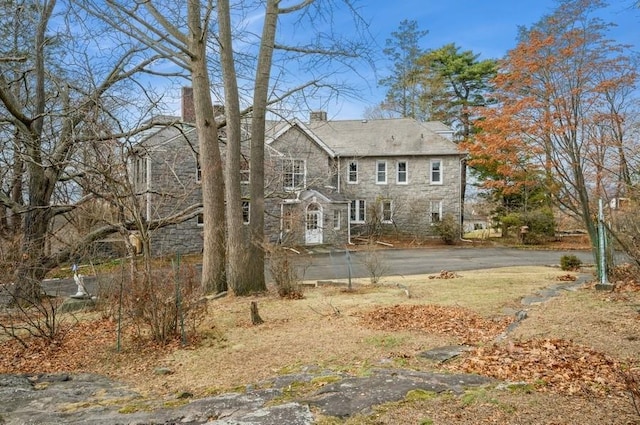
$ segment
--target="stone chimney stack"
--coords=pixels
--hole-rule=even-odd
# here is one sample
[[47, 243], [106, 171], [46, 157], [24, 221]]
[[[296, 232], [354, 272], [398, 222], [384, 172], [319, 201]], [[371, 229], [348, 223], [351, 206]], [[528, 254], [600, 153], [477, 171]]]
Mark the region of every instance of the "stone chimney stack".
[[182, 118], [183, 122], [190, 123], [195, 123], [195, 109], [193, 91], [193, 87], [182, 87], [181, 98], [181, 106]]
[[319, 110], [321, 111], [311, 111], [310, 114], [310, 122], [320, 122], [327, 121], [327, 112], [325, 111]]

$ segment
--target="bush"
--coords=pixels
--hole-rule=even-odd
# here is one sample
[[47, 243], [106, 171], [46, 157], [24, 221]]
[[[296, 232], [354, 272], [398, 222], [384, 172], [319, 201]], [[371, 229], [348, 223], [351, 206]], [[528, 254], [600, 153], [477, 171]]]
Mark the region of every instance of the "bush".
[[561, 257], [560, 262], [561, 269], [564, 271], [574, 271], [579, 269], [582, 264], [582, 262], [577, 256], [573, 255], [565, 255]]
[[461, 228], [459, 223], [456, 219], [452, 214], [446, 214], [440, 222], [435, 225], [435, 230], [445, 244], [454, 244], [459, 238], [461, 234]]
[[280, 246], [275, 246], [270, 251], [268, 266], [272, 278], [275, 282], [279, 296], [283, 298], [294, 299], [300, 299], [304, 297], [300, 288], [300, 279], [291, 258], [291, 252], [285, 248]]
[[195, 332], [197, 325], [203, 318], [206, 311], [206, 305], [202, 300], [202, 290], [195, 277], [195, 271], [193, 267], [182, 266], [173, 268], [169, 270], [165, 269], [154, 270], [149, 273], [141, 272], [133, 274], [133, 278], [127, 278], [123, 274], [121, 283], [101, 288], [103, 300], [99, 305], [103, 308], [103, 315], [122, 320], [128, 320], [137, 331], [139, 337], [148, 336], [154, 341], [164, 345], [180, 336], [186, 342], [186, 334], [185, 327], [189, 326], [191, 331]]

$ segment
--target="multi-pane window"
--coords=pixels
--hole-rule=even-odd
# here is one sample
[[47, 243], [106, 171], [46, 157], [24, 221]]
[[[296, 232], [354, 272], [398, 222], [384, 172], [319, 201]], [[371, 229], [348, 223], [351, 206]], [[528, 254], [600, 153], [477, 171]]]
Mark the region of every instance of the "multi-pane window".
[[393, 221], [392, 202], [391, 200], [383, 200], [381, 203], [381, 218], [383, 223], [390, 223]]
[[243, 200], [242, 203], [242, 211], [243, 223], [245, 224], [249, 224], [250, 220], [250, 202], [247, 200]]
[[442, 203], [441, 199], [436, 201], [430, 201], [430, 220], [432, 224], [434, 224], [440, 222], [442, 218]]
[[357, 183], [358, 183], [358, 165], [357, 161], [350, 161], [348, 165], [347, 182], [352, 184]]
[[397, 164], [397, 184], [407, 184], [408, 182], [408, 166], [407, 161], [398, 161]]
[[240, 180], [241, 184], [249, 184], [250, 179], [249, 164], [248, 160], [246, 158], [242, 158], [240, 162]]
[[350, 216], [351, 222], [358, 223], [364, 223], [366, 215], [366, 204], [365, 200], [351, 200], [351, 207]]
[[376, 183], [379, 184], [386, 184], [387, 182], [387, 162], [385, 161], [377, 161], [376, 164]]
[[333, 229], [335, 230], [339, 230], [341, 226], [341, 211], [339, 210], [334, 210], [333, 213]]
[[147, 182], [147, 157], [141, 156], [136, 156], [133, 163], [133, 168], [134, 180], [135, 184], [139, 187], [143, 187]]
[[430, 178], [431, 184], [442, 184], [442, 161], [438, 159], [432, 159], [430, 162]]
[[303, 188], [305, 183], [305, 164], [304, 160], [291, 159], [283, 160], [283, 186], [284, 190], [293, 190]]
[[293, 229], [294, 221], [294, 217], [295, 219], [293, 212], [289, 211], [285, 212], [282, 218], [282, 227], [284, 232], [291, 232]]

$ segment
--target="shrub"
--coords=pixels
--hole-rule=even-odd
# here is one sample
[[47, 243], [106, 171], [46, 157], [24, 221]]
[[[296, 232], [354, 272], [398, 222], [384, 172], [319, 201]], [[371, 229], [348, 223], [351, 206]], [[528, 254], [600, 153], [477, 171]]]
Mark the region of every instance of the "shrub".
[[563, 255], [560, 260], [560, 266], [563, 271], [574, 271], [579, 269], [582, 264], [582, 262], [577, 256], [573, 255]]
[[445, 244], [452, 244], [456, 242], [459, 238], [461, 234], [461, 228], [459, 223], [456, 219], [452, 214], [445, 214], [441, 221], [435, 225], [435, 230]]
[[369, 274], [371, 284], [378, 284], [381, 280], [388, 270], [388, 265], [383, 259], [384, 252], [378, 249], [372, 241], [367, 246], [364, 261], [363, 263]]
[[292, 252], [286, 248], [281, 246], [276, 246], [270, 249], [268, 266], [270, 274], [276, 285], [279, 297], [293, 299], [300, 299], [304, 297], [300, 288], [300, 279], [291, 258]]
[[185, 327], [189, 327], [194, 333], [198, 323], [203, 319], [206, 309], [206, 305], [202, 299], [202, 290], [195, 277], [195, 271], [193, 267], [182, 266], [173, 268], [133, 273], [133, 277], [127, 277], [123, 274], [121, 283], [101, 288], [103, 299], [101, 305], [103, 309], [103, 315], [109, 315], [116, 319], [127, 320], [133, 325], [140, 337], [147, 335], [154, 341], [162, 344], [166, 344], [177, 337], [181, 336], [184, 343], [186, 339]]

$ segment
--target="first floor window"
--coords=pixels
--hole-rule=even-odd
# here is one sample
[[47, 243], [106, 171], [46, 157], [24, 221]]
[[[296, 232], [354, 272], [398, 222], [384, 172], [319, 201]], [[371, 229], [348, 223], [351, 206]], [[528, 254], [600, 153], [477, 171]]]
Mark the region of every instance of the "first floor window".
[[334, 210], [333, 213], [333, 229], [335, 230], [339, 230], [341, 226], [341, 211], [337, 210]]
[[364, 223], [366, 215], [366, 204], [365, 200], [352, 200], [351, 203], [351, 221], [355, 223]]
[[204, 226], [204, 215], [205, 214], [201, 213], [197, 215], [197, 225], [200, 226]]
[[392, 201], [390, 200], [383, 200], [381, 204], [381, 214], [382, 222], [385, 223], [390, 223], [393, 221], [392, 210]]
[[243, 223], [247, 225], [250, 221], [250, 202], [247, 200], [243, 200], [242, 203], [242, 209]]
[[431, 201], [430, 204], [430, 219], [432, 224], [434, 224], [440, 222], [442, 218], [442, 203], [441, 199], [436, 201]]
[[283, 221], [282, 225], [284, 233], [285, 232], [291, 232], [293, 229], [294, 219], [294, 215], [292, 211], [286, 211], [283, 216], [282, 221]]

